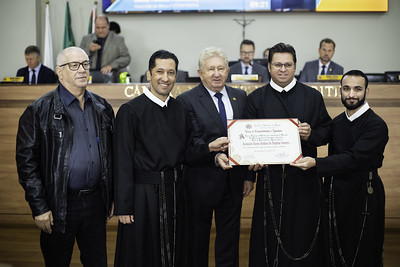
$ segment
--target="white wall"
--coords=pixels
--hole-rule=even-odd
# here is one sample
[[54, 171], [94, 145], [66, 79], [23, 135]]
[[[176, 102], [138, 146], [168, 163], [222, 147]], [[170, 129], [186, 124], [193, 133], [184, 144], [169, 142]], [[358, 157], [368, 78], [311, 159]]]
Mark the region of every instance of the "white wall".
[[[256, 43], [256, 57], [261, 57], [263, 49], [279, 42], [290, 43], [296, 48], [298, 60], [297, 74], [304, 65], [305, 61], [316, 59], [319, 42], [322, 38], [329, 37], [335, 40], [337, 47], [333, 60], [344, 66], [345, 71], [356, 68], [368, 72], [382, 72], [390, 70], [400, 70], [400, 55], [399, 51], [400, 35], [400, 0], [389, 0], [389, 13], [267, 13], [246, 14], [246, 18], [255, 20], [247, 27], [246, 38], [251, 39]], [[163, 48], [175, 52], [181, 62], [180, 69], [188, 70], [191, 76], [197, 76], [197, 60], [201, 50], [208, 46], [218, 46], [226, 51], [231, 61], [239, 58], [239, 45], [242, 39], [242, 28], [233, 19], [242, 18], [242, 14], [147, 14], [109, 15], [110, 19], [119, 23], [132, 57], [130, 68], [135, 82], [144, 73], [150, 56], [155, 50]], [[1, 50], [0, 77], [15, 75], [17, 69], [25, 65], [23, 54], [24, 49], [27, 45], [36, 43], [43, 49], [45, 0], [16, 0], [10, 1], [0, 0]], [[90, 11], [95, 1], [69, 0], [75, 44], [79, 46], [82, 36], [87, 33]], [[62, 48], [64, 32], [65, 8], [66, 0], [50, 0], [50, 16], [53, 40], [54, 58]], [[35, 7], [41, 12], [41, 17], [35, 15]], [[101, 14], [101, 1], [99, 1], [98, 10]], [[36, 35], [41, 36], [41, 40], [37, 40]]]
[[0, 75], [0, 79], [5, 76], [15, 76], [17, 69], [25, 65], [24, 52], [25, 48], [30, 44], [36, 44], [36, 9], [36, 5], [35, 1], [17, 0], [10, 1], [0, 0]]

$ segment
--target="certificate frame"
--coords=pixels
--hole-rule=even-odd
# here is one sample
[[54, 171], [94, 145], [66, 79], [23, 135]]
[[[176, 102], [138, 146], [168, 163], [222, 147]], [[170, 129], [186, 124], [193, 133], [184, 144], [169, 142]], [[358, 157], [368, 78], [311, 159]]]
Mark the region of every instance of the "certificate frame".
[[252, 165], [257, 163], [262, 164], [289, 164], [296, 161], [302, 157], [301, 141], [298, 129], [299, 123], [298, 118], [286, 118], [284, 119], [254, 119], [228, 120], [228, 135], [229, 141], [228, 151], [229, 163], [231, 166], [240, 165]]

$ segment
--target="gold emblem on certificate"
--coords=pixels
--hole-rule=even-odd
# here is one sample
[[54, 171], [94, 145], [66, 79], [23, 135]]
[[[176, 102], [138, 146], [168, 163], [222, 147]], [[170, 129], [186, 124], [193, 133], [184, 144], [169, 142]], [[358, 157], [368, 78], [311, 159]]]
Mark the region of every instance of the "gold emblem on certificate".
[[263, 164], [289, 164], [296, 161], [302, 157], [301, 144], [298, 128], [299, 123], [297, 119], [289, 118], [291, 119], [266, 119], [244, 120], [228, 120], [228, 137], [230, 141], [229, 146], [229, 160], [231, 165], [249, 165], [258, 163]]

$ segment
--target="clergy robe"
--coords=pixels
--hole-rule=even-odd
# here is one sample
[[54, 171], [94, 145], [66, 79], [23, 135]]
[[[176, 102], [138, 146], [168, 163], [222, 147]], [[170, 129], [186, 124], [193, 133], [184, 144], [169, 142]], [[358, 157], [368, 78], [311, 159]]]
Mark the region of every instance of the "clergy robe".
[[[250, 242], [249, 267], [273, 266], [274, 261], [277, 261], [279, 267], [284, 266], [302, 266], [306, 267], [315, 266], [323, 266], [324, 261], [321, 237], [321, 223], [322, 219], [321, 210], [322, 201], [321, 192], [321, 180], [316, 174], [314, 168], [303, 172], [301, 169], [285, 165], [286, 176], [283, 187], [283, 201], [281, 203], [282, 183], [281, 175], [283, 169], [283, 165], [271, 165], [258, 173]], [[298, 118], [300, 122], [306, 122], [310, 125], [312, 130], [308, 141], [301, 141], [302, 152], [304, 156], [317, 157], [317, 146], [325, 143], [329, 132], [329, 123], [331, 119], [327, 112], [322, 96], [318, 91], [297, 81], [295, 86], [286, 93], [279, 93], [268, 84], [256, 90], [248, 96], [248, 102], [246, 110], [248, 119], [257, 118], [261, 119], [292, 118]], [[293, 261], [278, 246], [273, 221], [275, 221], [275, 228], [279, 230], [284, 249], [291, 257], [300, 258], [305, 254], [307, 255], [304, 259]], [[271, 207], [267, 193], [271, 191], [274, 214], [271, 214]], [[264, 182], [265, 175], [268, 170], [269, 176]], [[264, 226], [264, 210], [266, 214], [265, 219], [266, 226]], [[282, 203], [282, 212], [279, 210]], [[265, 253], [268, 257], [266, 261]]]
[[[347, 266], [351, 266], [355, 258], [355, 267], [373, 266], [377, 267], [381, 266], [383, 249], [385, 198], [384, 188], [377, 171], [382, 165], [384, 149], [388, 141], [388, 129], [386, 123], [375, 113], [370, 109], [352, 122], [347, 119], [344, 112], [334, 119], [332, 125], [332, 140], [329, 145], [329, 157], [316, 159], [317, 173], [325, 176], [326, 180], [324, 188], [328, 191], [330, 213], [329, 238], [330, 250], [334, 253], [335, 263], [331, 266], [344, 266], [342, 263], [343, 259], [338, 255], [339, 245], [344, 257]], [[356, 253], [364, 219], [367, 200], [367, 215], [357, 257]], [[372, 173], [371, 187], [374, 193], [370, 194], [366, 191], [369, 186], [369, 172]], [[336, 228], [332, 216], [334, 211], [336, 215]], [[333, 179], [332, 192], [330, 188], [331, 179]]]
[[[131, 225], [119, 223], [118, 227], [117, 242], [115, 258], [115, 266], [159, 267], [163, 266], [161, 253], [165, 256], [166, 266], [172, 266], [167, 257], [167, 247], [164, 242], [164, 251], [161, 252], [162, 238], [167, 242], [165, 237], [160, 232], [159, 192], [161, 195], [161, 186], [150, 181], [146, 182], [146, 177], [140, 176], [145, 172], [154, 172], [169, 171], [178, 166], [178, 179], [176, 185], [177, 220], [176, 231], [176, 266], [187, 266], [183, 261], [185, 254], [181, 248], [187, 247], [183, 242], [183, 232], [185, 228], [183, 205], [185, 202], [179, 165], [184, 162], [186, 145], [190, 140], [189, 118], [184, 108], [174, 99], [170, 98], [167, 107], [161, 107], [149, 99], [146, 95], [142, 94], [121, 106], [118, 112], [115, 124], [114, 140], [115, 200], [115, 215], [134, 215], [134, 221]], [[165, 180], [165, 187], [168, 220], [169, 248], [171, 252], [174, 246], [173, 207], [174, 197], [173, 182]]]

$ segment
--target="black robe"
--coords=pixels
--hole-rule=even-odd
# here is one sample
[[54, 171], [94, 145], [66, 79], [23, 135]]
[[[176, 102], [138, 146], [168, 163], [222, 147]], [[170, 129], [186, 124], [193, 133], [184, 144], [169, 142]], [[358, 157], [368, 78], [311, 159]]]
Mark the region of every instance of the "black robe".
[[[355, 267], [373, 266], [377, 267], [381, 266], [382, 260], [384, 232], [385, 196], [383, 184], [376, 170], [382, 166], [384, 149], [388, 141], [388, 129], [386, 123], [369, 108], [366, 112], [352, 122], [349, 121], [344, 112], [334, 119], [332, 125], [332, 140], [329, 145], [329, 157], [317, 159], [317, 173], [325, 176], [325, 188], [328, 196], [330, 217], [328, 237], [331, 253], [330, 260], [336, 262], [331, 266], [343, 266], [343, 259], [339, 255], [339, 246], [342, 251], [347, 266], [351, 266], [355, 258]], [[372, 195], [367, 192], [369, 185], [369, 175], [371, 171], [372, 176], [371, 186], [373, 190]], [[362, 229], [364, 224], [364, 229], [357, 257], [355, 257]], [[332, 216], [336, 212], [336, 227]], [[368, 214], [364, 223], [364, 212]]]
[[[134, 224], [118, 224], [117, 243], [115, 257], [115, 266], [161, 267], [161, 256], [159, 197], [160, 185], [154, 184], [138, 183], [138, 173], [145, 171], [157, 172], [171, 170], [184, 162], [186, 148], [191, 138], [190, 122], [187, 114], [183, 107], [173, 98], [169, 99], [167, 107], [160, 107], [143, 94], [133, 99], [120, 107], [115, 121], [114, 144], [114, 159], [115, 215], [134, 215]], [[184, 232], [185, 227], [184, 206], [185, 201], [183, 187], [181, 180], [181, 172], [179, 171], [176, 186], [177, 219], [176, 232], [176, 266], [185, 266], [183, 259], [185, 255]], [[172, 250], [174, 241], [173, 212], [174, 195], [173, 183], [165, 183], [168, 220], [168, 228], [170, 248]]]
[[[282, 182], [281, 176], [283, 165], [271, 165], [258, 173], [250, 243], [249, 267], [273, 266], [274, 261], [278, 261], [278, 266], [302, 266], [306, 267], [315, 266], [323, 266], [324, 258], [321, 239], [321, 229], [317, 230], [321, 225], [322, 221], [321, 208], [322, 203], [321, 190], [321, 179], [317, 177], [314, 169], [303, 171], [297, 168], [285, 165], [286, 178], [285, 178], [282, 214], [280, 210]], [[288, 93], [279, 93], [268, 84], [256, 90], [248, 96], [247, 115], [248, 119], [257, 118], [297, 118], [301, 121], [310, 124], [312, 131], [308, 141], [301, 142], [303, 156], [317, 157], [317, 146], [325, 143], [329, 132], [329, 123], [331, 119], [327, 112], [322, 96], [318, 91], [301, 83], [297, 82], [295, 86]], [[303, 260], [292, 260], [279, 248], [277, 258], [277, 239], [274, 229], [273, 217], [275, 217], [275, 228], [279, 229], [280, 214], [282, 215], [280, 237], [283, 243], [283, 247], [290, 256], [297, 258], [305, 254], [309, 254]], [[272, 217], [268, 195], [268, 191], [272, 193], [274, 215]], [[269, 178], [264, 181], [266, 171], [269, 171]], [[264, 209], [266, 213], [266, 227], [264, 227]], [[268, 261], [265, 256], [265, 247], [268, 255]]]

